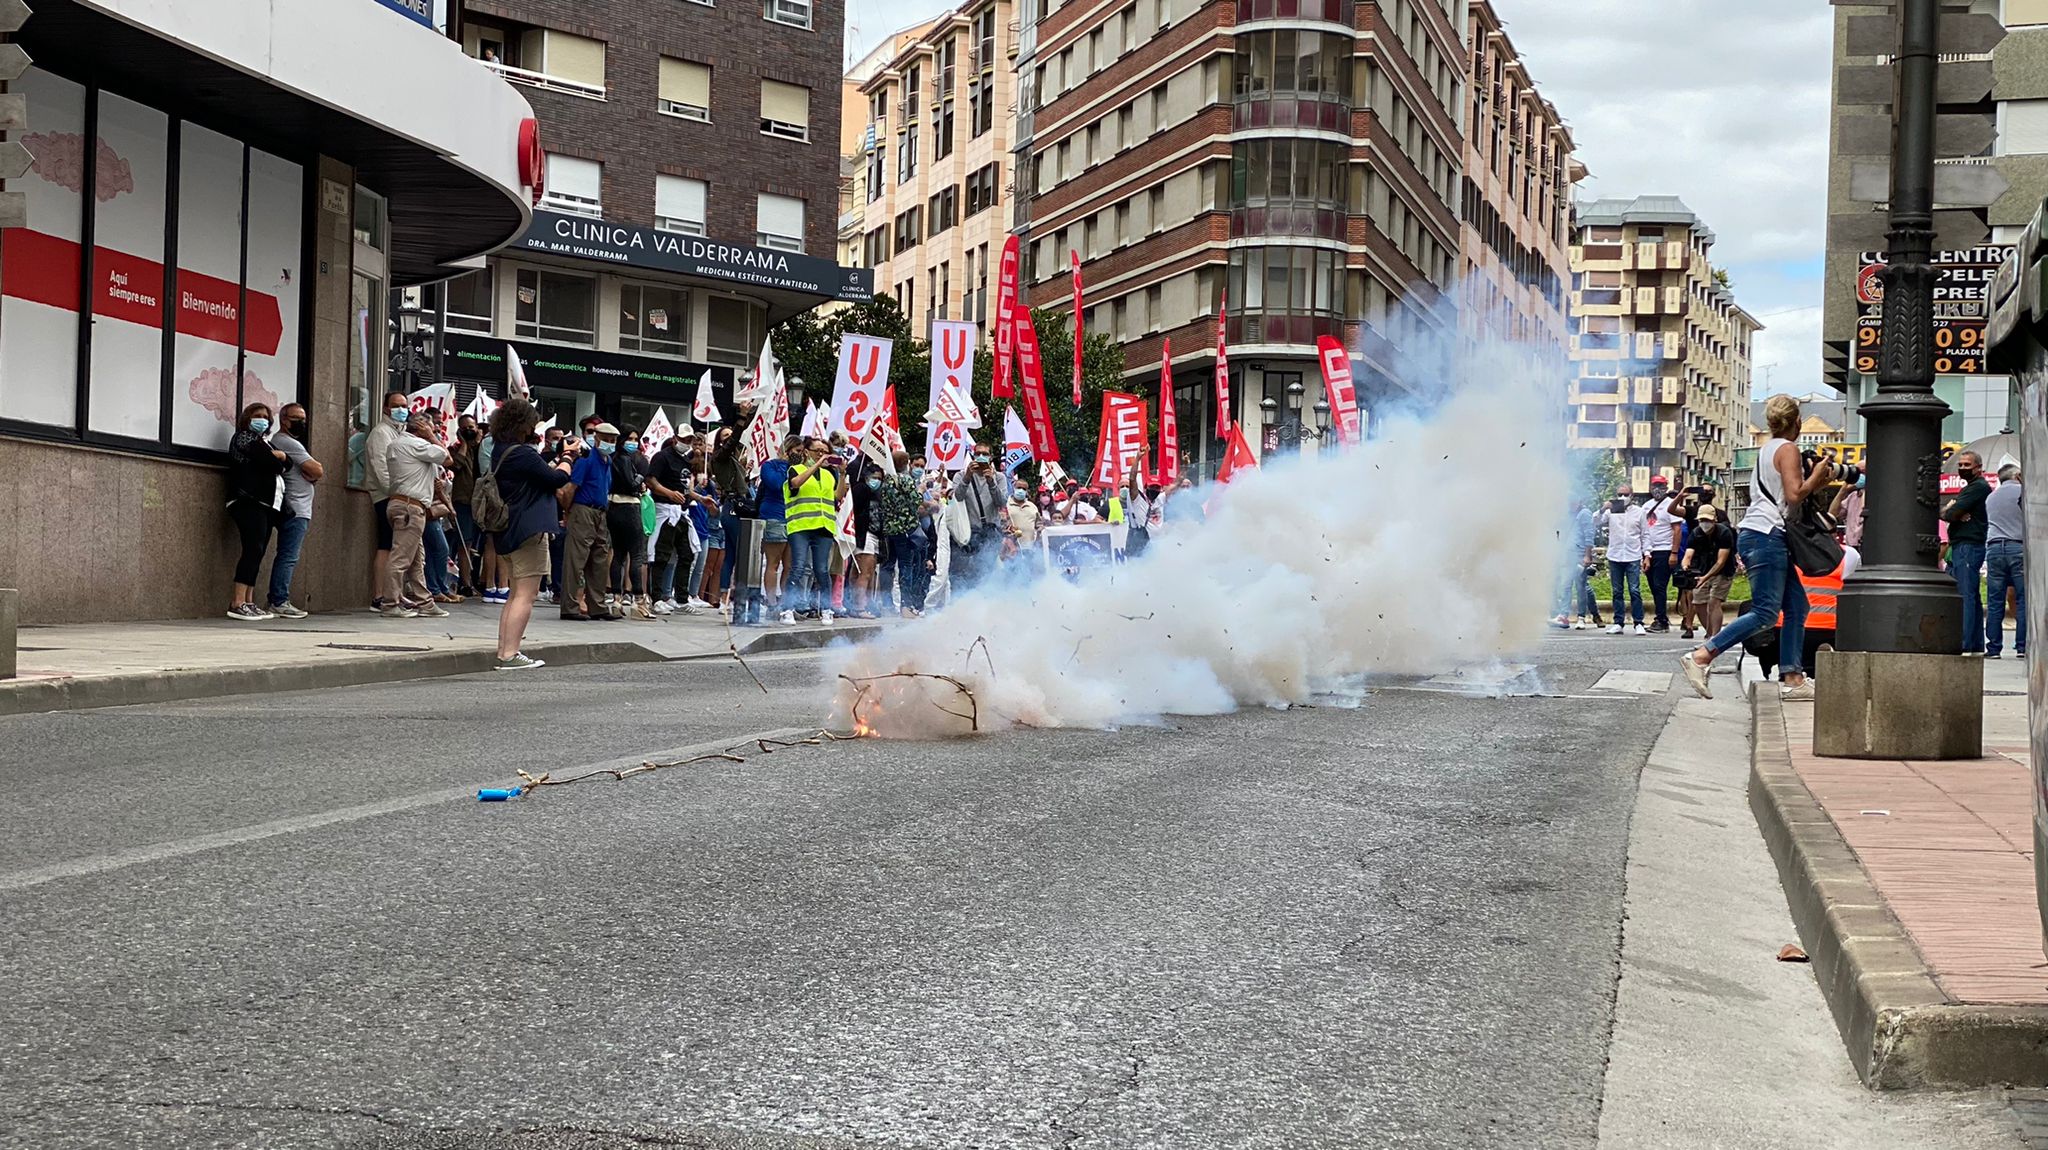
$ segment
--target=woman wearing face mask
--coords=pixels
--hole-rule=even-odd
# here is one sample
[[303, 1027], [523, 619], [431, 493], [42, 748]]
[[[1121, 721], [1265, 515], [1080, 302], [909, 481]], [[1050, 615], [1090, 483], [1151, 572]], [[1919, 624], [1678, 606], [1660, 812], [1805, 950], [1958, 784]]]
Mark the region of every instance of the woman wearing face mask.
[[274, 619], [275, 615], [253, 603], [254, 585], [283, 503], [286, 453], [273, 448], [267, 440], [272, 428], [272, 411], [263, 403], [252, 403], [242, 411], [229, 447], [230, 467], [228, 513], [237, 528], [241, 549], [234, 576], [231, 604], [226, 616], [237, 621], [253, 622]]
[[610, 459], [611, 483], [606, 518], [611, 544], [610, 584], [613, 594], [607, 598], [607, 611], [627, 618], [642, 620], [654, 618], [646, 584], [645, 548], [646, 542], [641, 495], [646, 489], [646, 478], [638, 459], [639, 430], [629, 428], [621, 437]]
[[875, 585], [881, 547], [881, 541], [876, 514], [879, 494], [885, 480], [879, 469], [871, 465], [864, 468], [862, 476], [853, 486], [853, 528], [857, 547], [849, 580], [849, 618], [874, 619], [880, 617], [873, 608], [879, 596]]
[[895, 592], [900, 612], [904, 618], [915, 618], [921, 611], [928, 579], [929, 539], [920, 522], [924, 499], [920, 488], [923, 477], [923, 467], [911, 467], [909, 454], [899, 451], [894, 456], [896, 475], [884, 479], [875, 500], [874, 520], [877, 531], [882, 535], [884, 556], [879, 571], [881, 587]]
[[786, 519], [786, 493], [784, 488], [791, 474], [791, 461], [797, 457], [802, 444], [802, 436], [790, 435], [783, 441], [779, 456], [762, 462], [759, 478], [756, 514], [764, 523], [763, 547], [765, 595], [771, 614], [779, 614], [789, 565], [789, 546]]

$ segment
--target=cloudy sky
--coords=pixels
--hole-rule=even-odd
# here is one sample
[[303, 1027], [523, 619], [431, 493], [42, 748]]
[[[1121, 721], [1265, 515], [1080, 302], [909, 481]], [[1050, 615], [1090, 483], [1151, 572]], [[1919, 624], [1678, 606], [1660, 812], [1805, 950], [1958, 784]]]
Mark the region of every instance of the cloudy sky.
[[[1730, 270], [1739, 302], [1766, 325], [1755, 354], [1756, 393], [1821, 391], [1820, 329], [1832, 9], [1816, 1], [1791, 5], [1781, 0], [1493, 0], [1539, 88], [1572, 126], [1580, 157], [1593, 174], [1580, 188], [1581, 198], [1675, 193], [1707, 221], [1719, 238], [1712, 257]], [[893, 28], [956, 6], [943, 0], [849, 0], [848, 48], [857, 56]]]

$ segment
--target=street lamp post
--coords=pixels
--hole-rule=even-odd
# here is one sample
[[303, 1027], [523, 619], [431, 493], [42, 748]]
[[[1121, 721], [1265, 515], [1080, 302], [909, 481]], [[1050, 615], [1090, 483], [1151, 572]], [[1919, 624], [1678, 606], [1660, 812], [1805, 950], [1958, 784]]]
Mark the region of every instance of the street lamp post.
[[1319, 399], [1311, 406], [1313, 426], [1303, 423], [1302, 406], [1305, 388], [1298, 377], [1291, 380], [1285, 388], [1286, 402], [1283, 412], [1281, 404], [1269, 395], [1260, 401], [1261, 417], [1266, 429], [1266, 436], [1270, 450], [1299, 452], [1304, 441], [1319, 440], [1328, 432], [1331, 410], [1327, 401]]
[[398, 344], [394, 356], [397, 371], [402, 382], [401, 390], [408, 395], [416, 390], [423, 365], [419, 347], [423, 310], [416, 301], [401, 296], [400, 301], [393, 311], [398, 331]]
[[1933, 197], [1940, 0], [1900, 0], [1894, 152], [1891, 168], [1889, 255], [1883, 277], [1883, 341], [1876, 395], [1858, 408], [1869, 427], [1867, 497], [1861, 569], [1846, 582], [1839, 600], [1839, 648], [1846, 651], [1955, 655], [1961, 652], [1961, 600], [1952, 581], [1938, 570], [1937, 509], [1941, 463], [1941, 422], [1951, 409], [1933, 393]]

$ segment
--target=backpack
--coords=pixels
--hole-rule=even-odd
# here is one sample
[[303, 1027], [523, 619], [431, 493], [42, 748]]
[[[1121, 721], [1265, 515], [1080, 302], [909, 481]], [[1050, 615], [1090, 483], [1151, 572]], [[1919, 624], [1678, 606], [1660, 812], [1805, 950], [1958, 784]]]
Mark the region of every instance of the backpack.
[[492, 470], [479, 475], [474, 486], [472, 496], [472, 515], [478, 530], [483, 532], [498, 533], [509, 529], [510, 513], [495, 476], [496, 469], [495, 465]]

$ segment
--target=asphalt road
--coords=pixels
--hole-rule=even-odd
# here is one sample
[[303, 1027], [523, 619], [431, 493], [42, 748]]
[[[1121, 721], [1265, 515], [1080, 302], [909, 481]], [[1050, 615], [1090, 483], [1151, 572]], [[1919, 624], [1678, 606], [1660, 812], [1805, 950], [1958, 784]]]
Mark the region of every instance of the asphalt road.
[[1391, 684], [1357, 705], [1246, 713], [1108, 733], [1040, 731], [940, 744], [837, 742], [556, 789], [510, 805], [465, 802], [456, 791], [528, 771], [621, 763], [818, 720], [817, 665], [806, 657], [754, 661], [769, 695], [729, 662], [595, 668], [0, 720], [0, 1145], [32, 1147], [912, 1147], [1588, 1147], [1595, 1144], [1617, 977], [1625, 857], [1637, 778], [1671, 700], [1593, 691], [1608, 668], [1666, 669], [1675, 641], [1555, 637], [1520, 683], [1563, 697], [1482, 697]]

